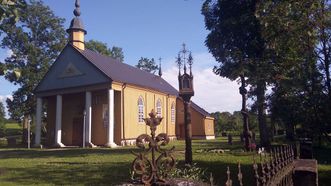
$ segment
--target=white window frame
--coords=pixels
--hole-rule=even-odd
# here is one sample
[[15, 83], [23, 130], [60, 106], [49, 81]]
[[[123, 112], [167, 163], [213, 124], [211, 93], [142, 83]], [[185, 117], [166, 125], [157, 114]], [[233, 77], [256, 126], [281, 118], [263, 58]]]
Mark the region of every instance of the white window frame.
[[138, 99], [138, 104], [137, 102], [138, 110], [138, 123], [144, 123], [144, 100], [141, 95]]
[[172, 102], [171, 107], [171, 122], [174, 123], [175, 123], [176, 118], [175, 117], [175, 104], [176, 103]]
[[158, 117], [162, 117], [162, 104], [161, 99], [158, 99], [156, 103], [156, 116]]

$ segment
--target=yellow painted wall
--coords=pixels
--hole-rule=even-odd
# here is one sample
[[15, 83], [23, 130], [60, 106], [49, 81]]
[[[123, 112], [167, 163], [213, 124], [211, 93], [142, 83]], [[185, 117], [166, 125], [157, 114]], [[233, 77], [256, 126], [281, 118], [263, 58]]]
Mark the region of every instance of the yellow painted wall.
[[104, 124], [103, 117], [103, 105], [107, 105], [105, 106], [108, 107], [108, 100], [107, 93], [106, 89], [101, 91], [96, 91], [92, 93], [92, 132], [91, 130], [92, 138], [92, 143], [96, 145], [105, 145], [107, 142], [107, 128]]
[[[74, 46], [82, 50], [86, 49], [85, 48], [84, 39], [85, 35], [84, 32], [80, 31], [75, 31], [69, 36], [71, 37], [70, 40]], [[77, 41], [81, 41], [82, 42], [77, 42]]]
[[[214, 120], [210, 117], [206, 117], [192, 108], [190, 109], [191, 113], [191, 118], [192, 134], [193, 138], [196, 137], [213, 136], [214, 134], [214, 128], [213, 124]], [[176, 115], [177, 122], [176, 135], [180, 138], [184, 138], [185, 131], [184, 124], [184, 105], [182, 100], [178, 98], [177, 101], [177, 113], [176, 111], [177, 117]]]
[[[183, 102], [175, 96], [164, 94], [159, 92], [137, 87], [130, 85], [121, 86], [120, 84], [116, 86], [114, 94], [115, 108], [114, 128], [115, 134], [114, 136], [116, 145], [121, 145], [121, 140], [131, 140], [135, 139], [141, 134], [150, 134], [150, 129], [144, 122], [138, 123], [138, 98], [141, 96], [144, 102], [144, 118], [147, 118], [152, 109], [156, 110], [156, 103], [159, 98], [162, 104], [162, 114], [163, 120], [155, 133], [167, 133], [169, 137], [179, 136], [183, 137], [184, 113]], [[72, 142], [72, 125], [74, 117], [81, 117], [85, 106], [85, 93], [75, 94], [63, 95], [62, 137], [62, 142], [66, 145], [70, 145]], [[104, 125], [103, 116], [103, 109], [104, 105], [108, 106], [107, 90], [101, 90], [92, 92], [92, 143], [101, 146], [107, 143], [107, 126]], [[192, 136], [210, 136], [214, 134], [213, 118], [205, 117], [194, 109], [191, 109], [192, 127]], [[49, 132], [48, 141], [54, 142], [55, 115], [56, 103], [56, 96], [48, 97], [48, 131], [53, 131], [53, 133]], [[171, 106], [174, 102], [175, 106], [175, 122], [171, 122]], [[182, 134], [179, 133], [182, 129]]]
[[174, 136], [175, 134], [174, 130], [175, 124], [171, 124], [170, 115], [171, 111], [169, 106], [169, 102], [177, 100], [173, 97], [169, 97], [168, 95], [146, 89], [144, 89], [129, 85], [127, 85], [124, 90], [124, 139], [133, 139], [137, 138], [141, 134], [150, 133], [150, 129], [143, 122], [141, 123], [138, 122], [138, 99], [141, 95], [144, 101], [144, 118], [149, 117], [148, 114], [153, 108], [156, 112], [156, 103], [159, 98], [162, 104], [162, 115], [163, 119], [161, 123], [157, 129], [156, 134], [161, 133], [166, 133], [168, 129], [168, 136]]
[[[176, 106], [176, 98], [175, 96], [172, 96], [168, 97], [168, 117], [167, 115], [168, 120], [167, 133], [169, 137], [175, 137], [176, 135], [176, 109], [177, 111]], [[173, 103], [175, 108], [175, 114], [174, 112], [175, 116], [174, 121], [175, 122], [171, 121], [171, 107]]]
[[214, 133], [214, 118], [208, 117], [207, 116], [204, 120], [205, 126], [205, 132], [207, 136], [212, 136], [216, 135]]
[[204, 116], [195, 110], [191, 108], [191, 118], [192, 130], [192, 134], [193, 138], [195, 136], [205, 136], [204, 123]]

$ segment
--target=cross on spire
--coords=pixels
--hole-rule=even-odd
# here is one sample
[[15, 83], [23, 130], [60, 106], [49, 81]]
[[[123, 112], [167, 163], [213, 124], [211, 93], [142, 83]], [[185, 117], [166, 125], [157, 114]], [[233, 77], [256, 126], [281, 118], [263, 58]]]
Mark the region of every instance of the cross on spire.
[[78, 0], [76, 0], [75, 5], [76, 9], [75, 7], [74, 14], [77, 18], [78, 17], [81, 15], [80, 8], [80, 1]]
[[159, 61], [159, 73], [158, 73], [161, 78], [162, 75], [161, 62], [162, 58], [160, 56]]

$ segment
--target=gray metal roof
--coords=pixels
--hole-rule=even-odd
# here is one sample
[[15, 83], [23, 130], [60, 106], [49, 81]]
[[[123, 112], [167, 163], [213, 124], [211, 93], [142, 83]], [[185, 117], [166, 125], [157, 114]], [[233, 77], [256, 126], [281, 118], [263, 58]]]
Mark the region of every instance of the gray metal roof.
[[[136, 85], [142, 87], [149, 88], [157, 91], [166, 93], [172, 95], [178, 96], [178, 91], [166, 81], [161, 77], [145, 71], [141, 70], [140, 69], [121, 62], [119, 60], [106, 56], [100, 54], [89, 49], [81, 50], [75, 47], [74, 48], [78, 51], [89, 61], [97, 67], [97, 68], [114, 81]], [[193, 102], [191, 102], [192, 108], [206, 117], [210, 117], [210, 114], [205, 110]]]
[[73, 30], [77, 30], [82, 31], [86, 34], [87, 33], [85, 29], [84, 30], [84, 25], [82, 21], [79, 17], [76, 17], [72, 19], [70, 25], [69, 29], [66, 30], [68, 34], [69, 33]]
[[177, 96], [179, 92], [167, 82], [163, 78], [158, 76], [129, 65], [107, 56], [105, 56], [88, 49], [82, 50], [72, 47], [77, 50], [89, 61], [93, 64], [106, 75], [114, 81], [136, 85], [143, 87], [152, 89], [158, 91]]

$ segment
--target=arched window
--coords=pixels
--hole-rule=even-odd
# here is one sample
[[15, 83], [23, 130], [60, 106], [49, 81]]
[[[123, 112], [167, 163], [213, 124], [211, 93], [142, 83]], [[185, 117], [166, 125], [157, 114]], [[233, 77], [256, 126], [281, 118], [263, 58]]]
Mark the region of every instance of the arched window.
[[162, 106], [161, 101], [162, 100], [158, 99], [156, 105], [156, 111], [157, 117], [162, 117]]
[[143, 99], [144, 98], [140, 97], [138, 99], [138, 122], [144, 122], [143, 118], [144, 120], [144, 106]]
[[175, 123], [175, 104], [176, 103], [172, 102], [171, 109], [171, 122], [174, 123]]

